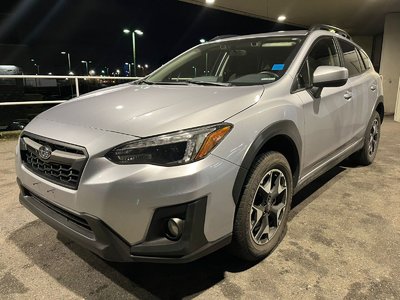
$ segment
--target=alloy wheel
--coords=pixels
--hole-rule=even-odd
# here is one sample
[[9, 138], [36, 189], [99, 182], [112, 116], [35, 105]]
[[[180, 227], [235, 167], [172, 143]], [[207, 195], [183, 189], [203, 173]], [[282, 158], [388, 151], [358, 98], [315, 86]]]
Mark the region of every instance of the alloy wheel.
[[250, 226], [251, 236], [254, 242], [259, 245], [266, 244], [274, 236], [282, 222], [287, 203], [287, 181], [285, 176], [279, 169], [273, 169], [268, 171], [259, 184], [258, 188], [253, 199], [252, 206], [250, 213]]
[[368, 154], [370, 156], [371, 156], [376, 152], [378, 143], [379, 133], [379, 121], [376, 119], [375, 118], [372, 124], [369, 137]]

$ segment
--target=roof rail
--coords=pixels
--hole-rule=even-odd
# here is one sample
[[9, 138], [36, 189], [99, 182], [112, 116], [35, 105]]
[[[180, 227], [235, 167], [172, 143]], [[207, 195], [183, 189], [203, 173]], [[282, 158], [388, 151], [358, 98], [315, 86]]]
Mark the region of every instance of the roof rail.
[[225, 39], [238, 36], [239, 35], [221, 35], [217, 36], [213, 38], [210, 40], [208, 41], [214, 41], [218, 40]]
[[311, 32], [317, 30], [324, 30], [332, 32], [340, 35], [350, 40], [352, 40], [351, 36], [344, 30], [337, 27], [325, 24], [318, 24], [310, 27], [309, 31]]

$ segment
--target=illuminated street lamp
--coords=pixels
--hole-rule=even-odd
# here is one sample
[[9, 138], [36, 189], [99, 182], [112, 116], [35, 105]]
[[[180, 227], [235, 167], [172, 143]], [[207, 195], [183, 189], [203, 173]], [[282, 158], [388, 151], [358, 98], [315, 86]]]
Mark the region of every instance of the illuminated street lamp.
[[207, 41], [203, 38], [199, 40], [201, 42], [199, 43], [203, 43], [202, 44], [206, 42]]
[[68, 74], [71, 73], [71, 60], [70, 53], [63, 51], [60, 53], [63, 55], [67, 55], [68, 61]]
[[129, 76], [131, 76], [131, 72], [132, 74], [131, 69], [131, 64], [127, 62], [124, 64], [127, 65], [129, 70]]
[[30, 61], [34, 63], [33, 64], [36, 68], [36, 75], [40, 74], [39, 73], [39, 65], [37, 64], [36, 63], [35, 59], [31, 58]]
[[124, 29], [123, 32], [123, 33], [128, 34], [132, 33], [132, 43], [133, 55], [134, 73], [135, 78], [136, 76], [136, 46], [135, 35], [141, 36], [144, 34], [143, 31], [137, 29], [132, 31], [128, 29]]
[[34, 66], [36, 67], [37, 71], [36, 75], [39, 75], [40, 71], [40, 65], [39, 65], [35, 63]]
[[81, 63], [84, 64], [85, 64], [86, 68], [86, 74], [89, 74], [89, 64], [93, 62], [89, 61], [82, 60]]
[[145, 65], [138, 64], [137, 67], [137, 69], [140, 69], [141, 71], [140, 75], [143, 76], [145, 76], [147, 73], [146, 69], [147, 71], [149, 67], [149, 65], [147, 64], [143, 64]]

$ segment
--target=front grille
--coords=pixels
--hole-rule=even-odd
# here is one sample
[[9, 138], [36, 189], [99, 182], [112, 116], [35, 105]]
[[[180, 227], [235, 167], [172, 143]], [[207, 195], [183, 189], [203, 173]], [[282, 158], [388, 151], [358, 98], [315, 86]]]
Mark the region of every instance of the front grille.
[[[85, 149], [81, 147], [39, 137], [35, 135], [27, 134], [21, 137], [21, 158], [25, 167], [37, 175], [59, 185], [72, 189], [77, 189], [83, 169], [87, 160], [87, 153]], [[39, 154], [39, 148], [42, 146], [47, 146], [51, 148], [52, 152], [50, 158], [46, 159], [42, 159]]]
[[66, 186], [74, 187], [78, 186], [80, 174], [78, 170], [74, 170], [71, 166], [55, 163], [51, 163], [45, 162], [38, 158], [33, 152], [27, 151], [26, 156], [26, 163], [29, 168], [35, 173], [58, 182]]

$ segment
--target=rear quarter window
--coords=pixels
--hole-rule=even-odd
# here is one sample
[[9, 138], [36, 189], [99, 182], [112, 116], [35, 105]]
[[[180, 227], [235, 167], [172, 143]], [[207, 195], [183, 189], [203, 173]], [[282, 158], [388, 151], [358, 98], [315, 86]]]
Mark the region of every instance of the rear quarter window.
[[367, 54], [361, 49], [359, 49], [359, 52], [361, 56], [361, 58], [364, 63], [366, 70], [368, 70], [372, 68], [372, 64]]

